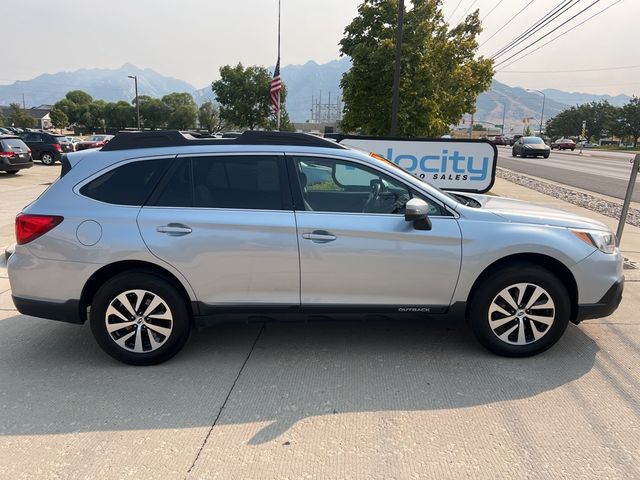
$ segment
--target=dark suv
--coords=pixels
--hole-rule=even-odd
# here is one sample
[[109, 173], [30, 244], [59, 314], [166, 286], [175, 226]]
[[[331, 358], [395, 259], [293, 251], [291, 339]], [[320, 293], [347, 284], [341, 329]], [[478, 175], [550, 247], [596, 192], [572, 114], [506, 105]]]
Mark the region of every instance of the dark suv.
[[19, 135], [31, 150], [33, 159], [39, 160], [46, 165], [53, 165], [56, 161], [60, 161], [63, 153], [74, 152], [73, 146], [65, 136], [38, 132], [25, 132]]
[[33, 167], [31, 152], [27, 146], [18, 136], [6, 135], [0, 135], [0, 171], [4, 171], [9, 174], [15, 174], [20, 169]]

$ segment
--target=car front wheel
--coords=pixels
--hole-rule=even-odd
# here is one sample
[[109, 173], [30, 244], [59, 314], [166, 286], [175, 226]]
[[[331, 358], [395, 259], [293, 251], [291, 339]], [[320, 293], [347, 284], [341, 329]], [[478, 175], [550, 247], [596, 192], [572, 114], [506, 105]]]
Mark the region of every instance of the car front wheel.
[[495, 271], [485, 279], [475, 293], [470, 305], [469, 318], [475, 336], [484, 347], [497, 354], [512, 357], [524, 357], [538, 354], [548, 349], [558, 341], [566, 329], [569, 321], [570, 311], [569, 295], [561, 281], [549, 271], [534, 264], [523, 263]]
[[105, 352], [120, 361], [134, 365], [151, 365], [163, 362], [171, 358], [183, 347], [189, 336], [191, 323], [191, 318], [184, 299], [173, 283], [152, 273], [140, 272], [129, 272], [115, 276], [104, 284], [95, 295], [90, 314], [90, 322], [93, 335], [97, 342]]

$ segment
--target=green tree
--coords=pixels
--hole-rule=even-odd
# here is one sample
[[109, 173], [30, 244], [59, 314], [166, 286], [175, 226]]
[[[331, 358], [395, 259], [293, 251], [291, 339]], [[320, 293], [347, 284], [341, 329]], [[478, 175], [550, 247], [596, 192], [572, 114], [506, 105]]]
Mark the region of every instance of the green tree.
[[80, 90], [75, 90], [67, 93], [64, 98], [55, 104], [54, 107], [64, 112], [68, 118], [70, 124], [81, 125], [85, 125], [90, 106], [93, 102], [93, 98], [85, 92]]
[[637, 147], [637, 141], [640, 136], [640, 97], [634, 97], [616, 112], [620, 115], [612, 121], [612, 126], [615, 135], [622, 137], [631, 137], [634, 147]]
[[[271, 119], [272, 113], [272, 107], [269, 92], [272, 76], [266, 68], [257, 66], [244, 67], [240, 62], [234, 67], [228, 65], [220, 68], [220, 79], [212, 83], [212, 90], [215, 94], [220, 105], [220, 117], [225, 121], [236, 126], [253, 130], [258, 127], [265, 127]], [[285, 102], [281, 94], [281, 103]]]
[[207, 101], [200, 106], [198, 110], [198, 122], [201, 128], [205, 129], [209, 132], [215, 132], [221, 130], [221, 121], [218, 109], [216, 107], [211, 101]]
[[105, 115], [107, 104], [104, 100], [93, 100], [87, 107], [86, 111], [82, 117], [81, 123], [91, 130], [97, 130], [104, 127], [106, 123]]
[[11, 121], [14, 126], [20, 128], [34, 128], [36, 125], [36, 120], [28, 113], [17, 103], [10, 103]]
[[197, 108], [194, 100], [191, 94], [187, 93], [179, 93], [175, 92], [162, 97], [162, 103], [168, 108], [168, 114], [167, 123], [169, 128], [181, 129], [183, 130], [195, 127], [197, 116]]
[[5, 126], [6, 122], [6, 120], [4, 116], [0, 110], [0, 126]]
[[119, 101], [106, 104], [104, 113], [106, 125], [112, 128], [121, 129], [134, 126], [136, 121], [135, 116], [135, 108], [126, 101]]
[[63, 110], [53, 107], [50, 112], [50, 117], [52, 124], [55, 128], [61, 129], [67, 127], [69, 124], [69, 120], [67, 116]]
[[[165, 126], [168, 120], [170, 112], [169, 108], [162, 100], [150, 97], [151, 96], [139, 96], [141, 121], [145, 128], [154, 129], [161, 128]], [[135, 99], [133, 103], [135, 106]]]
[[570, 107], [547, 121], [545, 131], [550, 137], [554, 138], [574, 136], [580, 136], [582, 128], [582, 122], [586, 121], [587, 137], [588, 141], [593, 138], [597, 140], [607, 136], [611, 133], [612, 121], [619, 116], [617, 108], [604, 101], [601, 102], [594, 102]]
[[[412, 9], [405, 13], [404, 34], [400, 85], [399, 134], [407, 136], [439, 135], [448, 131], [449, 125], [457, 123], [464, 113], [475, 111], [475, 103], [478, 95], [489, 88], [493, 73], [492, 60], [476, 57], [478, 47], [477, 38], [482, 30], [477, 10], [452, 29], [443, 19], [441, 8], [442, 0], [414, 0]], [[375, 135], [387, 135], [390, 129], [391, 106], [398, 0], [365, 0], [358, 8], [358, 15], [346, 28], [344, 37], [340, 43], [341, 53], [352, 58], [353, 66], [341, 79], [345, 109], [342, 124], [347, 131], [360, 131]]]

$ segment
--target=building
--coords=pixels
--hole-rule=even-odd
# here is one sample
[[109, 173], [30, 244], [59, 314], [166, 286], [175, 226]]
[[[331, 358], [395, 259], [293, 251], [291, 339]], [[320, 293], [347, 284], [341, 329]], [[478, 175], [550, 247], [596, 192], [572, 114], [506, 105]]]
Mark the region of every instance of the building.
[[[50, 112], [53, 105], [42, 105], [26, 109], [26, 112], [36, 120], [36, 128], [41, 129], [48, 129], [52, 128], [52, 125], [50, 117]], [[0, 106], [0, 112], [6, 121], [7, 126], [12, 126], [11, 119], [12, 112], [10, 106]]]

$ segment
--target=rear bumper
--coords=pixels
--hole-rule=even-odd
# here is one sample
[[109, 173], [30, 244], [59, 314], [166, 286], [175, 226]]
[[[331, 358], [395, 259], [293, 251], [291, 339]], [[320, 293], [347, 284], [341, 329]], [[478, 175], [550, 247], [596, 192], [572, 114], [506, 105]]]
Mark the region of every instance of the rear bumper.
[[624, 286], [624, 278], [622, 280], [614, 284], [597, 303], [591, 304], [584, 304], [578, 305], [577, 314], [573, 323], [577, 324], [584, 320], [600, 318], [611, 315], [618, 307], [621, 303]]
[[84, 323], [80, 313], [80, 302], [77, 300], [68, 300], [62, 303], [57, 303], [46, 301], [30, 299], [12, 296], [13, 303], [21, 314], [42, 318], [66, 322], [69, 323], [80, 324]]
[[31, 159], [27, 161], [13, 163], [7, 158], [2, 158], [0, 161], [0, 171], [15, 171], [21, 169], [30, 168], [34, 165]]

